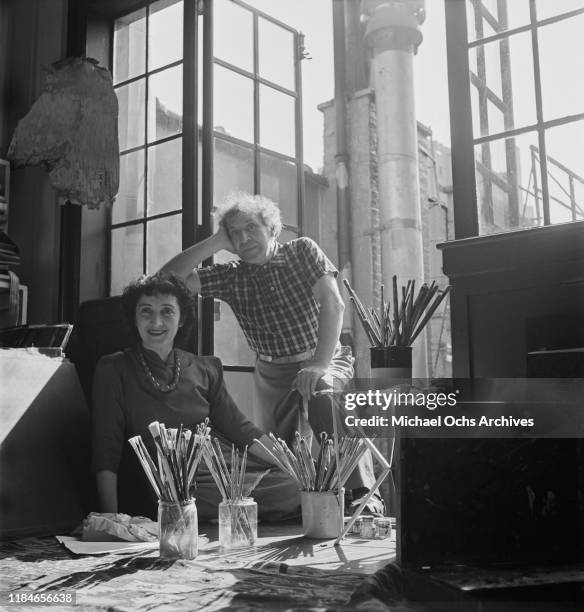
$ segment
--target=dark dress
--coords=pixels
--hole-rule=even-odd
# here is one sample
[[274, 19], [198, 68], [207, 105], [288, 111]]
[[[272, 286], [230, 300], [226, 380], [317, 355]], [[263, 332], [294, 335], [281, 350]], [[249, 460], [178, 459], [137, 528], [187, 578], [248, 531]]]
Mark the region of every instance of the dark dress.
[[[243, 447], [264, 434], [240, 412], [225, 387], [221, 362], [217, 357], [199, 357], [176, 348], [181, 364], [180, 378], [175, 389], [165, 394], [156, 388], [141, 365], [135, 348], [102, 357], [97, 365], [94, 377], [92, 411], [92, 471], [108, 470], [118, 474], [118, 511], [133, 515], [156, 517], [156, 503], [147, 480], [135, 455], [127, 440], [136, 435], [140, 435], [154, 458], [154, 445], [147, 426], [155, 420], [165, 424], [166, 428], [194, 427], [208, 417], [213, 434]], [[254, 494], [261, 514], [275, 520], [295, 512], [298, 502], [298, 495], [292, 483], [274, 468], [264, 479]], [[201, 518], [216, 517], [219, 494], [203, 464], [197, 475], [197, 507]], [[144, 350], [146, 362], [153, 375], [161, 382], [170, 383], [173, 375], [172, 359], [165, 364], [155, 352]], [[248, 472], [266, 469], [266, 465], [250, 457]]]

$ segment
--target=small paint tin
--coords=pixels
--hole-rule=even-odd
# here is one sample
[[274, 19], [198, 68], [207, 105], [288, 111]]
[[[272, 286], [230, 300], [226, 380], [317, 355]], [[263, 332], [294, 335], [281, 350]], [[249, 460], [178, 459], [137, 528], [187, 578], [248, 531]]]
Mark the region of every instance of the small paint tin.
[[376, 534], [378, 538], [385, 538], [391, 536], [391, 522], [389, 518], [383, 517], [384, 518], [375, 518], [374, 522], [376, 527]]
[[360, 534], [362, 538], [369, 538], [367, 539], [375, 538], [376, 534], [376, 527], [374, 521], [374, 517], [370, 516], [362, 516], [361, 519], [360, 530]]

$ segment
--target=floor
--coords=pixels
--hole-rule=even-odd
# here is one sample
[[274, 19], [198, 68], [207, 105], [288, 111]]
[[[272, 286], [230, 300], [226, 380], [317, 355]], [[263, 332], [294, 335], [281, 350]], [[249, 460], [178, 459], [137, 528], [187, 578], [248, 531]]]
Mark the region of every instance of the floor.
[[74, 593], [76, 606], [60, 606], [61, 610], [124, 612], [174, 612], [195, 610], [248, 612], [260, 610], [310, 610], [351, 611], [358, 603], [374, 601], [378, 610], [390, 610], [377, 588], [372, 595], [368, 582], [375, 582], [378, 570], [387, 566], [395, 557], [395, 539], [367, 540], [351, 536], [335, 547], [332, 540], [311, 540], [302, 538], [300, 524], [275, 524], [261, 523], [258, 527], [257, 547], [222, 552], [217, 544], [217, 525], [200, 524], [199, 555], [192, 561], [171, 561], [160, 559], [156, 545], [130, 552], [94, 555], [74, 555], [53, 537], [23, 539], [0, 543], [0, 598], [0, 610], [7, 602], [6, 598], [15, 593], [54, 594]]
[[226, 557], [240, 561], [244, 559], [251, 565], [279, 562], [291, 567], [311, 568], [326, 571], [358, 573], [368, 575], [374, 573], [395, 560], [395, 528], [389, 538], [381, 539], [363, 539], [357, 536], [350, 535], [343, 539], [338, 546], [334, 546], [334, 540], [317, 540], [307, 539], [302, 536], [302, 525], [293, 523], [283, 524], [259, 523], [258, 528], [258, 539], [256, 549], [250, 550], [220, 552], [217, 541], [217, 526], [205, 524], [200, 526], [200, 533], [209, 537], [209, 543], [200, 546], [200, 554], [206, 557]]

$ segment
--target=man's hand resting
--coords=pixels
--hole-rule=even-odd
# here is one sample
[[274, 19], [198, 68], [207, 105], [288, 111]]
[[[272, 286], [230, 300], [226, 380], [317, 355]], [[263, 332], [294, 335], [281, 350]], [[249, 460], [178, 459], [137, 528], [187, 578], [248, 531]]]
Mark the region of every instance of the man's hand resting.
[[319, 380], [325, 375], [327, 368], [324, 366], [317, 364], [311, 364], [309, 363], [297, 373], [296, 379], [293, 383], [292, 388], [297, 390], [300, 394], [305, 402], [309, 401], [314, 394]]

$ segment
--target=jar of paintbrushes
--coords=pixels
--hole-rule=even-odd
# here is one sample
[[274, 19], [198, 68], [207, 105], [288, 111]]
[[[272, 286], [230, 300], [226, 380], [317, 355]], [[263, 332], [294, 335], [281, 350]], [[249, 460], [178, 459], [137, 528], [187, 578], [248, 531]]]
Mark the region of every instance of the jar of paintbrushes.
[[335, 435], [331, 439], [324, 431], [320, 435], [320, 449], [316, 460], [312, 455], [310, 441], [296, 432], [295, 444], [290, 448], [287, 443], [271, 434], [272, 448], [263, 447], [272, 457], [277, 465], [297, 482], [301, 497], [303, 532], [306, 537], [322, 539], [339, 537], [343, 529], [344, 519], [344, 485], [367, 449], [365, 441], [361, 438], [339, 437]]
[[246, 445], [242, 453], [232, 445], [230, 466], [229, 467], [219, 441], [216, 437], [212, 443], [207, 444], [203, 452], [204, 459], [222, 497], [222, 501], [218, 506], [219, 544], [222, 549], [229, 549], [254, 546], [257, 539], [257, 503], [249, 496], [266, 472], [258, 474], [253, 482], [246, 486], [245, 481], [248, 449]]
[[221, 548], [228, 549], [238, 548], [250, 546], [254, 546], [257, 539], [257, 503], [251, 498], [242, 498], [232, 500], [226, 500], [220, 503], [218, 510], [219, 534], [219, 544]]
[[157, 460], [155, 464], [140, 435], [128, 439], [139, 460], [150, 484], [159, 500], [158, 519], [160, 546], [160, 557], [168, 559], [194, 559], [198, 552], [198, 520], [195, 502], [190, 493], [196, 471], [209, 438], [208, 420], [196, 427], [195, 433], [185, 428], [171, 429], [156, 421], [149, 425], [149, 430], [153, 438], [157, 453]]
[[167, 559], [194, 559], [198, 553], [198, 520], [197, 511], [194, 498], [184, 502], [159, 501], [158, 510], [158, 519], [160, 543], [159, 547], [160, 557]]
[[384, 285], [380, 285], [380, 303], [378, 309], [365, 307], [347, 280], [343, 280], [358, 318], [371, 344], [370, 352], [371, 360], [371, 377], [376, 380], [411, 379], [412, 373], [412, 345], [428, 323], [450, 290], [449, 285], [441, 291], [434, 281], [430, 285], [423, 283], [416, 294], [416, 280], [408, 280], [406, 285], [398, 289], [397, 275], [392, 278], [393, 294], [386, 302]]

